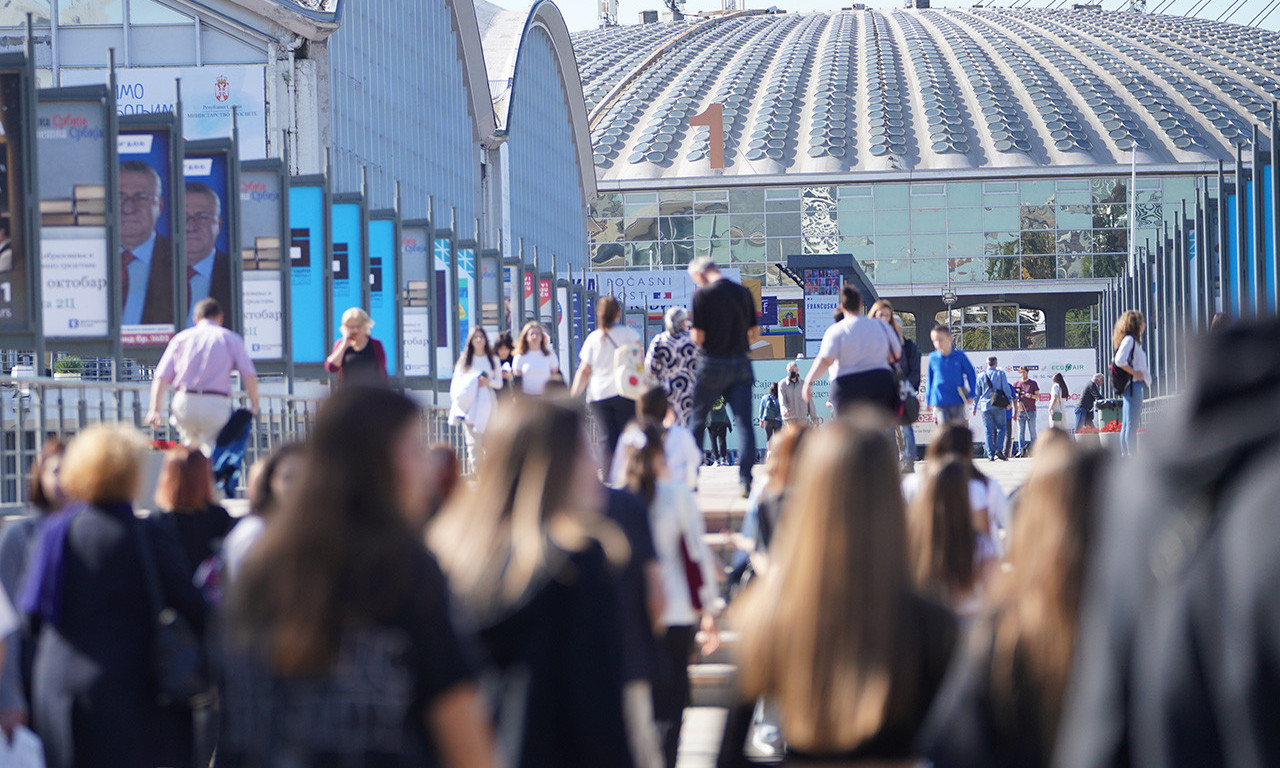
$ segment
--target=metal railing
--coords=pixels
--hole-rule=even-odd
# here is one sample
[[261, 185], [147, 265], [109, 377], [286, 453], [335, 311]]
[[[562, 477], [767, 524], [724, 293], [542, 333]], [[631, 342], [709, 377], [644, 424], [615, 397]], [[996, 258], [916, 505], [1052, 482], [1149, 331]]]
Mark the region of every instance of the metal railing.
[[[28, 469], [50, 439], [67, 440], [87, 426], [102, 423], [133, 425], [150, 440], [177, 441], [176, 431], [166, 423], [155, 429], [145, 423], [150, 401], [150, 385], [145, 383], [103, 383], [70, 379], [0, 376], [0, 511], [26, 503], [28, 495], [26, 486]], [[244, 468], [282, 445], [307, 439], [323, 399], [260, 392], [258, 412], [246, 448]], [[422, 416], [427, 441], [450, 444], [462, 464], [466, 453], [461, 427], [449, 424], [446, 409], [424, 405]], [[248, 407], [245, 392], [236, 392], [232, 397], [234, 407]], [[247, 473], [241, 472], [241, 489]], [[168, 415], [167, 396], [163, 414]]]

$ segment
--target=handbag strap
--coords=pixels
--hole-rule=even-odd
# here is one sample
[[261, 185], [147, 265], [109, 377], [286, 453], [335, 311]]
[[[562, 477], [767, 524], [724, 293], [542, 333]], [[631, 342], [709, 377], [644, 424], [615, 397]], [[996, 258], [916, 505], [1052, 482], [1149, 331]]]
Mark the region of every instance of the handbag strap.
[[158, 574], [153, 551], [148, 541], [150, 537], [147, 533], [146, 524], [143, 520], [135, 519], [134, 528], [135, 534], [134, 538], [143, 572], [147, 592], [153, 618], [158, 621], [164, 607], [162, 592], [160, 588]]

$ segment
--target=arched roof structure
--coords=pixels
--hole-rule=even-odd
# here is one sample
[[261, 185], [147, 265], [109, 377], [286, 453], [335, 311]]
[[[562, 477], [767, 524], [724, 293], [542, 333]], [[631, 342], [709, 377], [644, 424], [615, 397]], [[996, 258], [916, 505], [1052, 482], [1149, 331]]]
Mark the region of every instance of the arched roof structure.
[[[666, 23], [595, 30], [574, 35], [590, 115], [595, 163], [601, 182], [904, 171], [1128, 165], [1134, 154], [1140, 164], [1199, 163], [1233, 159], [1237, 149], [1251, 144], [1254, 125], [1267, 126], [1273, 102], [1280, 99], [1280, 33], [1199, 19], [1129, 12], [974, 7], [970, 9], [862, 10], [810, 13], [737, 12]], [[715, 103], [723, 104], [724, 170], [710, 168], [708, 127], [691, 128], [689, 121]]]

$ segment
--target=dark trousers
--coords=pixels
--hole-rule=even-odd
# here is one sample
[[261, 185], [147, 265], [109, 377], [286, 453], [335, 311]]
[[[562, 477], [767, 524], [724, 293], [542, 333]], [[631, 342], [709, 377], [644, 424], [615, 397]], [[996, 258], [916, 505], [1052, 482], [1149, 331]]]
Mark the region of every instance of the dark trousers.
[[712, 424], [707, 427], [710, 436], [712, 456], [717, 460], [728, 457], [727, 438], [728, 424]]
[[635, 401], [619, 396], [591, 402], [590, 408], [599, 428], [603, 433], [604, 441], [601, 445], [601, 454], [602, 466], [607, 473], [612, 465], [613, 455], [623, 429], [635, 416]]
[[892, 372], [886, 368], [859, 373], [843, 375], [834, 380], [834, 390], [833, 394], [837, 412], [843, 413], [856, 404], [863, 403], [879, 405], [896, 415], [899, 405], [900, 395], [896, 380]]
[[654, 704], [654, 720], [658, 730], [662, 750], [667, 768], [675, 768], [678, 751], [683, 711], [691, 703], [691, 689], [687, 666], [693, 653], [696, 634], [695, 626], [670, 626], [659, 642], [659, 674], [653, 690]]
[[754, 425], [752, 421], [752, 390], [754, 379], [750, 361], [745, 355], [728, 357], [704, 355], [699, 362], [693, 394], [693, 407], [691, 426], [695, 439], [701, 451], [708, 417], [712, 406], [719, 397], [725, 397], [739, 432], [741, 443], [739, 466], [740, 478], [750, 484], [756, 451]]
[[782, 421], [773, 419], [765, 419], [763, 429], [766, 436], [766, 447], [771, 440], [774, 434], [782, 428]]

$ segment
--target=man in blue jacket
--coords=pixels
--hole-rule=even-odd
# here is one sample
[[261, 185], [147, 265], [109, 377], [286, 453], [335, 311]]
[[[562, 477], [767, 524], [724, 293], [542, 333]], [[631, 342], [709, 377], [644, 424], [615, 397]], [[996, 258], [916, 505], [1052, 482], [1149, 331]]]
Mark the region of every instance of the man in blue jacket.
[[939, 424], [966, 423], [966, 403], [972, 399], [972, 393], [977, 389], [975, 369], [964, 353], [954, 349], [952, 334], [948, 326], [937, 324], [930, 333], [935, 350], [930, 354], [925, 388], [928, 404], [934, 409], [935, 419]]
[[1007, 461], [1008, 457], [1003, 450], [1006, 440], [1008, 428], [1007, 410], [1013, 401], [1014, 393], [1005, 373], [998, 368], [996, 356], [989, 356], [987, 360], [988, 367], [978, 379], [976, 392], [977, 402], [974, 407], [975, 415], [982, 408], [986, 439], [986, 456], [993, 461], [997, 459]]

